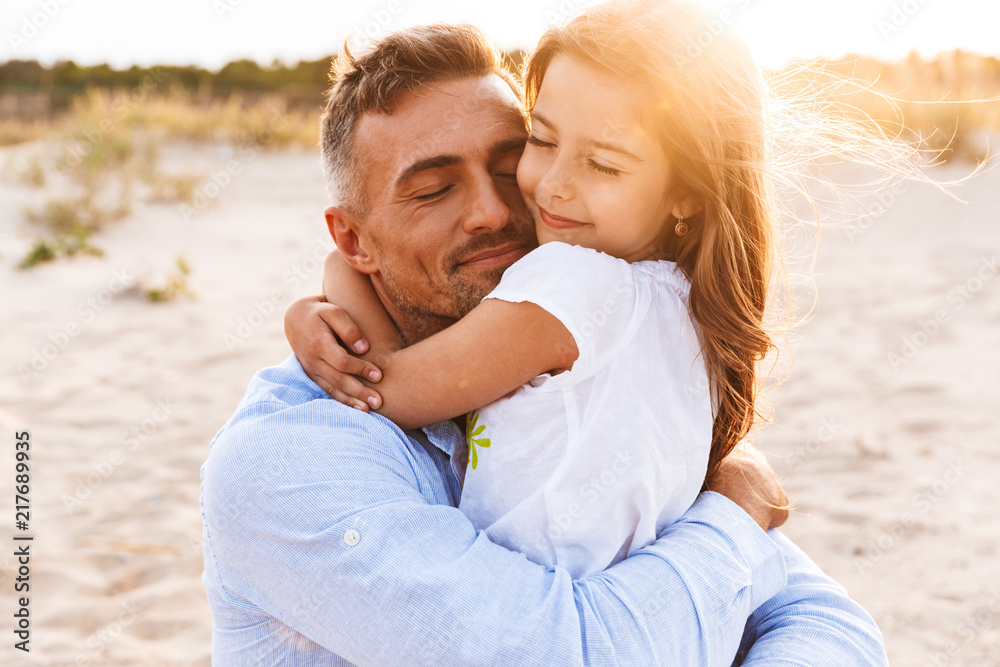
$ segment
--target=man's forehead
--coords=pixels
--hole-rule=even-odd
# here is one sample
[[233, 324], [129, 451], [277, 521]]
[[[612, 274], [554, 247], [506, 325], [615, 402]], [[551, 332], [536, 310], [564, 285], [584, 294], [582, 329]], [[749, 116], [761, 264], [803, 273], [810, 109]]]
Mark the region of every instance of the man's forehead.
[[452, 80], [428, 85], [401, 95], [392, 114], [367, 113], [360, 119], [357, 131], [356, 149], [364, 160], [384, 173], [399, 171], [415, 161], [443, 154], [473, 153], [487, 149], [499, 139], [523, 132], [524, 127], [520, 101], [506, 82], [495, 74]]

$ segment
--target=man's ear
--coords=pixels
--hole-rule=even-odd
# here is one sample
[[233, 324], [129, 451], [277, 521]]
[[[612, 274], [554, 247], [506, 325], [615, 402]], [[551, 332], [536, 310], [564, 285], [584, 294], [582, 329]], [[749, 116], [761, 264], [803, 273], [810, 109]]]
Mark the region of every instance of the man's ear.
[[344, 259], [356, 270], [362, 273], [373, 274], [377, 272], [378, 268], [370, 251], [370, 245], [362, 230], [360, 222], [352, 213], [343, 208], [332, 206], [325, 209], [324, 214], [330, 234]]

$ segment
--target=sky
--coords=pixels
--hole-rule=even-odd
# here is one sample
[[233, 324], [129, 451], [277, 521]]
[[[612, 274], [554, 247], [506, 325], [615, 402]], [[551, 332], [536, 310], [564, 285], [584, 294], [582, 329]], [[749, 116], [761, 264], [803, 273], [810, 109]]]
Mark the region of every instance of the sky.
[[[108, 63], [117, 68], [157, 64], [198, 65], [215, 70], [231, 60], [250, 58], [267, 65], [276, 59], [291, 64], [301, 60], [313, 60], [338, 52], [345, 39], [359, 44], [369, 37], [409, 25], [434, 22], [468, 22], [482, 27], [501, 48], [530, 50], [549, 23], [561, 21], [595, 0], [506, 0], [483, 2], [460, 0], [173, 0], [169, 2], [137, 2], [133, 0], [3, 0], [0, 9], [0, 62], [14, 59], [37, 60], [47, 65], [65, 59], [88, 65]], [[696, 0], [707, 7], [718, 22], [705, 29], [729, 28], [744, 37], [761, 66], [776, 67], [791, 59], [838, 58], [850, 53], [861, 53], [889, 60], [901, 59], [913, 50], [928, 56], [957, 48], [1000, 57], [1000, 3], [995, 0]]]

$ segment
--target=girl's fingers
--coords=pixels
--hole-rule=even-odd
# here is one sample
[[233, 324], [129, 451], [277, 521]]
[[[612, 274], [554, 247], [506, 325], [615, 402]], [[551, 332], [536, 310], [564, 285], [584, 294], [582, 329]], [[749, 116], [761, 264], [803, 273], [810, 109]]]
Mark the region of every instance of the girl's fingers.
[[354, 399], [337, 389], [333, 385], [326, 377], [306, 371], [308, 377], [333, 399], [346, 405], [367, 411], [367, 405], [362, 401]]
[[318, 359], [315, 365], [316, 372], [313, 372], [314, 364], [303, 365], [304, 370], [309, 378], [333, 399], [339, 402], [366, 412], [369, 410], [369, 405], [362, 399], [352, 396], [338, 388], [338, 384], [344, 375], [321, 359]]
[[359, 327], [345, 310], [336, 306], [331, 305], [320, 311], [321, 316], [331, 329], [344, 344], [355, 353], [362, 354], [368, 350], [368, 343], [364, 338]]
[[364, 362], [364, 369], [360, 376], [374, 383], [379, 382], [382, 378], [381, 370], [376, 366], [368, 362]]
[[[332, 332], [346, 345], [359, 354], [366, 352], [369, 347], [360, 330], [345, 310], [336, 306], [328, 305], [319, 312]], [[334, 339], [334, 346], [328, 348], [329, 356], [328, 363], [341, 372], [360, 377], [372, 382], [379, 382], [382, 378], [382, 373], [380, 368], [374, 364], [364, 361], [345, 352], [344, 348]]]
[[369, 412], [369, 406], [360, 400], [354, 399], [342, 392], [330, 386], [330, 389], [326, 391], [333, 399], [341, 403], [364, 412]]
[[[381, 398], [379, 394], [366, 386], [351, 374], [346, 374], [330, 364], [326, 364], [326, 368], [322, 372], [323, 377], [334, 389], [347, 396], [351, 400], [341, 402], [357, 407], [358, 402], [375, 409], [381, 407]], [[332, 392], [328, 391], [332, 395]]]
[[318, 375], [309, 377], [333, 399], [343, 404], [365, 412], [369, 412], [369, 406], [363, 401], [352, 397], [336, 388], [327, 378]]
[[331, 351], [329, 358], [323, 360], [338, 372], [362, 378], [373, 382], [377, 382], [382, 378], [381, 370], [373, 364], [353, 356], [348, 353], [342, 348], [337, 345], [336, 349]]

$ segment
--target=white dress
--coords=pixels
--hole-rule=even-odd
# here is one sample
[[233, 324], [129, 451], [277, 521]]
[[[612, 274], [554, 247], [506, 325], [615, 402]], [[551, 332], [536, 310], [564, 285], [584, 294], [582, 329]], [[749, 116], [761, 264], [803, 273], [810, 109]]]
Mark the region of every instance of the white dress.
[[504, 398], [468, 415], [469, 464], [465, 471], [460, 508], [494, 542], [525, 554], [530, 560], [548, 566], [561, 565], [576, 579], [598, 572], [655, 540], [660, 531], [679, 518], [695, 500], [705, 479], [715, 410], [697, 328], [688, 311], [689, 283], [672, 261], [627, 262], [590, 249], [552, 241], [539, 247], [511, 266], [488, 298], [535, 303], [559, 319], [574, 337], [580, 353], [571, 370], [555, 375], [543, 374]]

